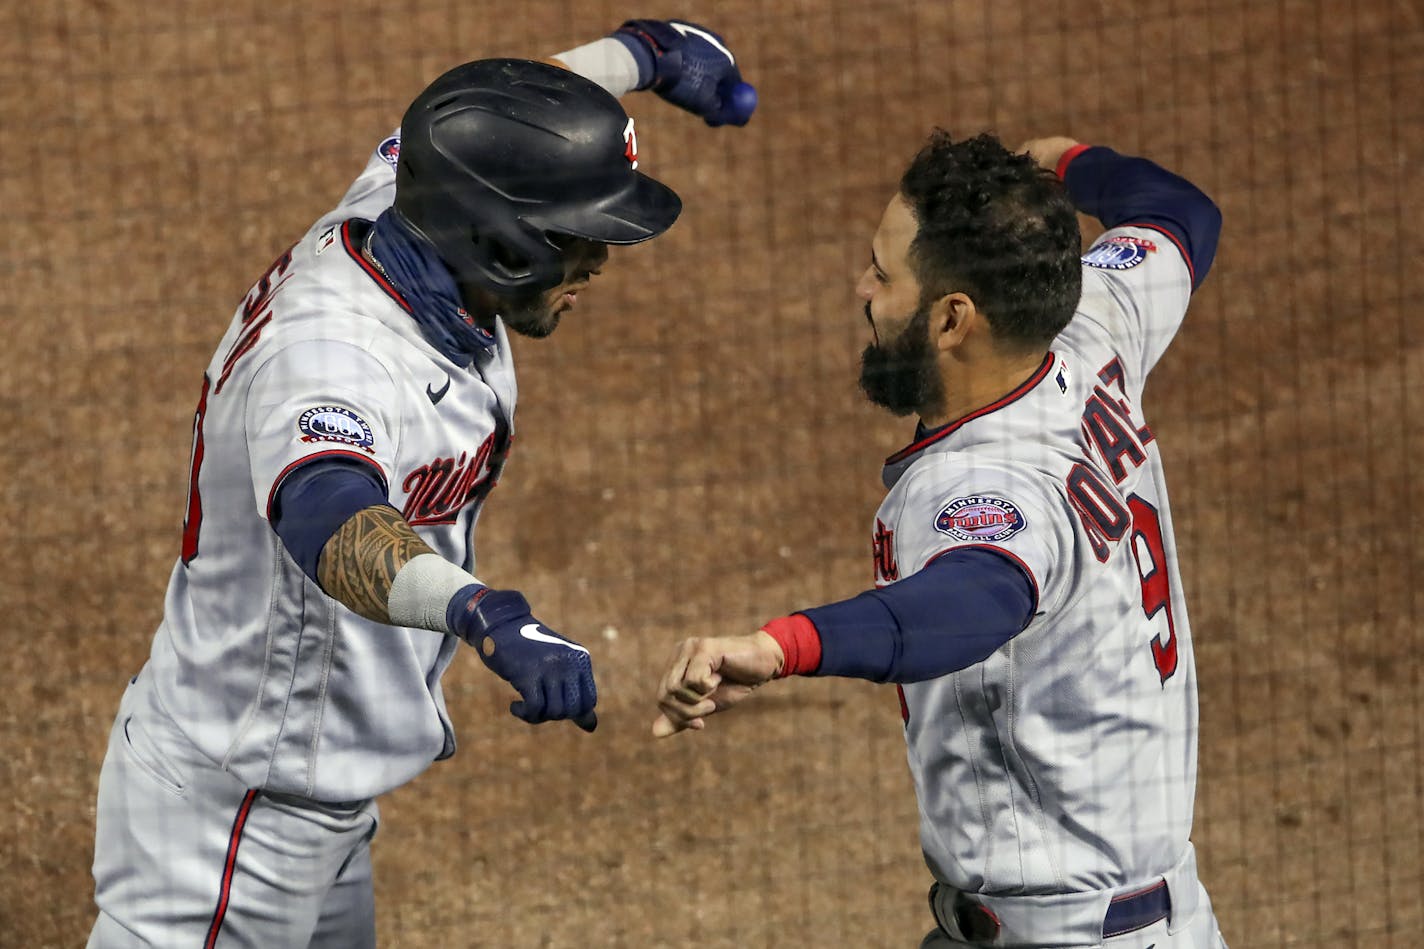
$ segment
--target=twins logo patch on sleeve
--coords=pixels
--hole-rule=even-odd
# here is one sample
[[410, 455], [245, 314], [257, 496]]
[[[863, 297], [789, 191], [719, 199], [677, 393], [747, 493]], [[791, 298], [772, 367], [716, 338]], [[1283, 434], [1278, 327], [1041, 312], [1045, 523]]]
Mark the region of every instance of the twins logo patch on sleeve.
[[986, 495], [972, 495], [951, 499], [939, 512], [935, 521], [935, 530], [960, 540], [1000, 542], [1014, 535], [1026, 528], [1026, 520], [1018, 508], [1007, 499]]
[[1100, 269], [1115, 270], [1126, 270], [1137, 266], [1147, 259], [1147, 255], [1156, 251], [1156, 244], [1149, 240], [1123, 235], [1111, 237], [1093, 246], [1081, 259], [1084, 264]]
[[301, 441], [305, 443], [318, 442], [333, 442], [350, 445], [374, 455], [374, 440], [371, 426], [357, 413], [340, 406], [319, 406], [306, 410], [298, 419], [298, 427], [302, 434]]

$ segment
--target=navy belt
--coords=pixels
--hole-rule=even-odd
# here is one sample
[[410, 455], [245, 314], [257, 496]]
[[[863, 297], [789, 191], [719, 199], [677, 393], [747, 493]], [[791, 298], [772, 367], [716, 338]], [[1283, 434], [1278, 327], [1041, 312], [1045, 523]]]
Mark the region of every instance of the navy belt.
[[[1103, 920], [1103, 938], [1110, 938], [1140, 930], [1170, 917], [1171, 907], [1170, 895], [1165, 879], [1159, 879], [1156, 883], [1112, 899]], [[999, 937], [1001, 930], [1000, 920], [994, 912], [962, 891], [955, 891], [952, 909], [954, 920], [962, 937], [972, 944], [993, 944]], [[936, 894], [941, 885], [937, 883], [930, 888], [930, 906], [942, 930], [948, 934], [952, 931], [940, 917]]]
[[1169, 917], [1171, 908], [1169, 891], [1165, 880], [1161, 880], [1146, 888], [1113, 898], [1104, 917], [1103, 930], [1104, 938], [1111, 938], [1144, 928]]

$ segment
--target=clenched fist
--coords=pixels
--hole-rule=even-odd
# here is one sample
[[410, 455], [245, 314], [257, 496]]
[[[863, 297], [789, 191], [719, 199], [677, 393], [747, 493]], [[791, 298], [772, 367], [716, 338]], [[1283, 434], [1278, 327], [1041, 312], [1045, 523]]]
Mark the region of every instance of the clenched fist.
[[743, 636], [686, 639], [680, 644], [658, 689], [657, 702], [661, 711], [653, 723], [653, 735], [661, 739], [683, 730], [704, 728], [706, 716], [722, 711], [742, 701], [756, 688], [775, 677], [783, 667], [784, 657], [780, 645], [765, 631]]

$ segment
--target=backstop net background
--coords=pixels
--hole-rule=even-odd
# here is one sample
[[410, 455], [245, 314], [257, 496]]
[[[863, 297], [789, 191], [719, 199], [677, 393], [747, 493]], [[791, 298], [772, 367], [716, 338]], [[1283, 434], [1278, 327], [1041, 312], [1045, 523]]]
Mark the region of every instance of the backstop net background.
[[713, 130], [646, 94], [625, 101], [639, 123], [643, 167], [681, 191], [688, 210], [666, 238], [616, 255], [553, 340], [516, 345], [522, 373], [518, 449], [481, 527], [482, 576], [523, 590], [548, 622], [594, 648], [605, 724], [592, 739], [564, 725], [530, 729], [506, 715], [507, 690], [466, 651], [445, 679], [461, 751], [385, 801], [374, 852], [383, 946], [913, 946], [930, 924], [894, 690], [845, 681], [778, 685], [702, 734], [655, 745], [647, 736], [655, 678], [679, 636], [748, 629], [790, 609], [853, 594], [870, 582], [869, 525], [880, 496], [879, 460], [908, 437], [908, 426], [865, 407], [854, 384], [866, 327], [850, 290], [898, 174], [932, 126], [999, 133], [1009, 143], [1056, 132], [1152, 157], [1203, 186], [1222, 206], [1226, 224], [1217, 264], [1148, 389], [1146, 408], [1166, 456], [1201, 681], [1201, 766], [1195, 836], [1204, 878], [1232, 946], [1424, 946], [1419, 595], [1424, 334], [1417, 226], [1424, 209], [1424, 17], [1416, 0], [1324, 0], [1034, 3], [748, 0], [641, 8], [556, 2], [58, 0], [0, 8], [0, 114], [5, 132], [0, 372], [4, 698], [0, 703], [0, 945], [78, 946], [90, 923], [93, 799], [107, 732], [125, 682], [145, 658], [179, 540], [191, 421], [203, 369], [242, 293], [336, 199], [418, 89], [451, 64], [492, 54], [542, 57], [601, 35], [629, 15], [687, 16], [726, 34], [763, 101], [746, 130]]

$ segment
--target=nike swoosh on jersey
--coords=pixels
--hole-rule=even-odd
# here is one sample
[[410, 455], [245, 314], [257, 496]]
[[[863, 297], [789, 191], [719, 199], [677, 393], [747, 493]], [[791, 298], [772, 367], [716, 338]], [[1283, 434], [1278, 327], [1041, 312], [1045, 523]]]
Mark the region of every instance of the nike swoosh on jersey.
[[537, 623], [530, 623], [520, 627], [519, 634], [523, 637], [533, 641], [564, 646], [588, 654], [588, 650], [580, 645], [542, 632]]
[[427, 385], [427, 394], [432, 404], [438, 404], [448, 391], [451, 383], [451, 379], [448, 375], [444, 386], [437, 392], [433, 390], [430, 384]]

